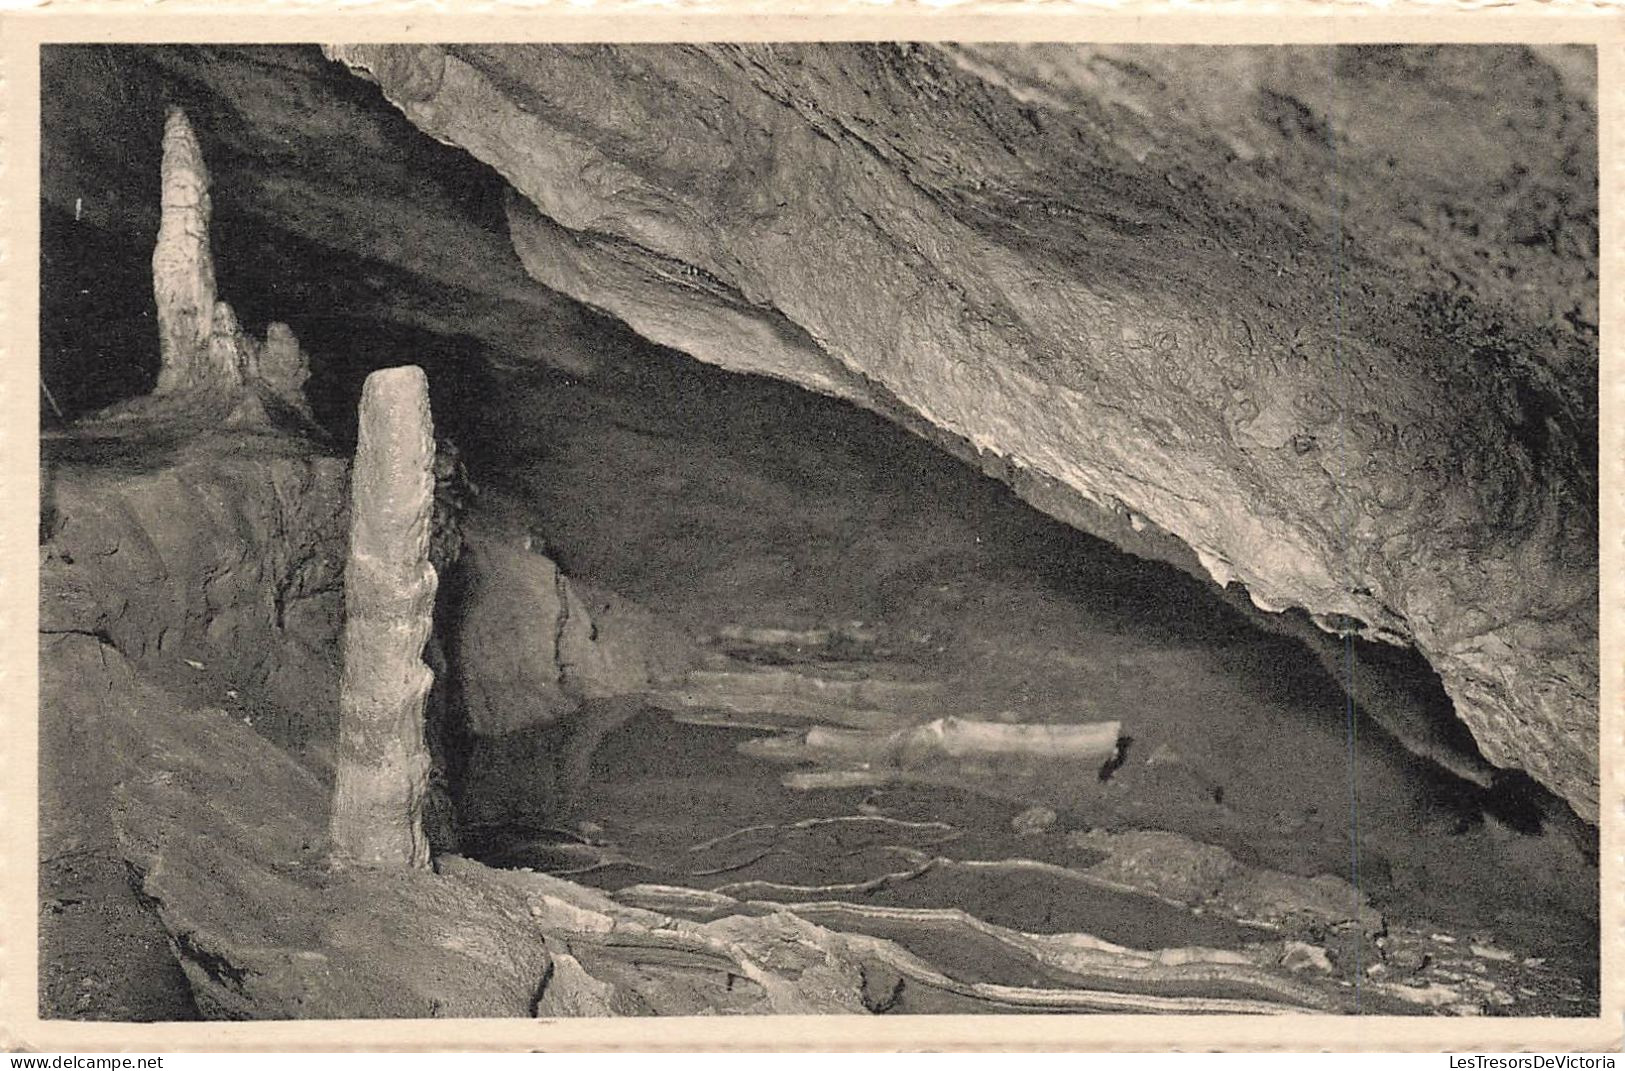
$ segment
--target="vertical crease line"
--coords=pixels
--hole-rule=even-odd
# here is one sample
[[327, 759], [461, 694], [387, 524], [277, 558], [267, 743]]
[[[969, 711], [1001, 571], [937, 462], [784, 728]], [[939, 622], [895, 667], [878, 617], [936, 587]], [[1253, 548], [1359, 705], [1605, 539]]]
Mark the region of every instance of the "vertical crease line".
[[[1339, 520], [1343, 543], [1345, 587], [1352, 587], [1353, 556], [1352, 535], [1354, 503], [1348, 500], [1348, 456], [1347, 427], [1351, 397], [1350, 373], [1343, 356], [1344, 311], [1341, 159], [1339, 155], [1333, 116], [1340, 113], [1337, 65], [1340, 45], [1329, 45], [1329, 72], [1332, 107], [1327, 117], [1327, 141], [1332, 160], [1332, 214], [1333, 358], [1341, 392], [1338, 432], [1341, 467], [1339, 475], [1344, 499]], [[1355, 697], [1355, 665], [1353, 635], [1344, 630], [1344, 706], [1349, 806], [1349, 872], [1354, 894], [1353, 913], [1354, 1015], [1362, 1015], [1363, 935], [1360, 923], [1361, 891], [1359, 837], [1359, 798], [1357, 776], [1357, 717]]]

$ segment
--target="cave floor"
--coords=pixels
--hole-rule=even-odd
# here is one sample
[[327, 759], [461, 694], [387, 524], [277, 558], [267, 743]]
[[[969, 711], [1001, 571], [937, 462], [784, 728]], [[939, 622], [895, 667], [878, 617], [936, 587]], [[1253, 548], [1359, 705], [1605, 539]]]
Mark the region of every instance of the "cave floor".
[[[806, 887], [855, 883], [907, 868], [879, 828], [857, 843], [753, 844], [768, 854], [693, 852], [690, 847], [747, 827], [847, 816], [948, 823], [956, 859], [1036, 859], [1075, 869], [1093, 858], [1088, 831], [1164, 830], [1227, 851], [1246, 866], [1351, 881], [1388, 920], [1387, 952], [1326, 932], [1323, 942], [1341, 970], [1425, 961], [1438, 978], [1512, 966], [1487, 1014], [1590, 1014], [1597, 985], [1597, 873], [1577, 845], [1556, 831], [1528, 836], [1482, 813], [1468, 788], [1406, 752], [1376, 725], [1351, 713], [1345, 693], [1296, 642], [1257, 631], [1201, 583], [1171, 568], [1125, 555], [1031, 510], [999, 485], [875, 416], [765, 380], [729, 375], [676, 358], [608, 366], [589, 384], [557, 378], [485, 413], [507, 460], [477, 471], [486, 508], [521, 515], [565, 572], [633, 598], [712, 650], [707, 673], [740, 671], [721, 637], [751, 629], [857, 629], [879, 641], [860, 661], [831, 667], [841, 679], [896, 680], [919, 686], [893, 713], [905, 725], [945, 716], [1023, 723], [1122, 722], [1121, 765], [943, 772], [911, 783], [795, 791], [781, 784], [787, 766], [738, 751], [757, 731], [678, 723], [671, 713], [624, 702], [590, 704], [569, 734], [558, 826], [581, 837], [517, 830], [484, 853], [489, 860], [569, 872], [608, 889], [651, 881], [709, 888], [757, 880]], [[1034, 933], [1069, 927], [1138, 946], [1245, 941], [1233, 924], [1034, 879], [1032, 872], [961, 872], [908, 879], [870, 894], [874, 902], [959, 907]], [[1444, 966], [1471, 945], [1496, 946], [1474, 966]], [[1434, 934], [1452, 937], [1423, 952], [1389, 953]], [[1056, 817], [1042, 832], [1017, 833], [1011, 823], [1046, 821]]]
[[[1222, 897], [1194, 906], [1109, 880], [1092, 880], [1105, 856], [1092, 825], [1102, 811], [1076, 801], [1044, 829], [1011, 830], [1037, 795], [1011, 791], [1011, 779], [962, 779], [797, 792], [781, 784], [782, 767], [742, 754], [739, 746], [758, 731], [679, 723], [667, 712], [617, 700], [590, 705], [578, 727], [596, 741], [571, 780], [559, 827], [509, 839], [482, 855], [490, 865], [538, 869], [603, 889], [632, 905], [683, 913], [664, 892], [672, 887], [706, 890], [757, 906], [779, 903], [828, 926], [890, 939], [957, 979], [979, 983], [1041, 987], [1052, 982], [1028, 960], [994, 941], [970, 942], [963, 928], [887, 911], [962, 911], [981, 923], [1029, 934], [1082, 934], [1139, 950], [1197, 947], [1234, 951], [1254, 962], [1273, 962], [1285, 938], [1325, 950], [1329, 971], [1300, 966], [1312, 983], [1342, 994], [1345, 1009], [1365, 1014], [1589, 1015], [1595, 1008], [1594, 986], [1572, 935], [1524, 929], [1510, 938], [1500, 918], [1460, 911], [1450, 923], [1411, 914], [1409, 904], [1390, 901], [1381, 933], [1360, 927], [1353, 898], [1334, 886], [1328, 902], [1297, 902], [1301, 888], [1283, 886], [1279, 903], [1288, 907], [1269, 922], [1244, 919]], [[1186, 892], [1203, 881], [1200, 860], [1135, 861], [1163, 892]], [[986, 1006], [942, 1005], [936, 993], [907, 989], [888, 1011], [899, 1013], [986, 1011]], [[1109, 822], [1117, 829], [1168, 828], [1176, 822]], [[841, 909], [833, 920], [818, 917], [809, 903]], [[1052, 787], [1041, 795], [1053, 804], [1068, 793]]]
[[[1189, 851], [1219, 848], [1249, 872], [1331, 878], [1347, 898], [1291, 931], [1328, 955], [1332, 980], [1358, 995], [1357, 978], [1412, 990], [1419, 1001], [1402, 1008], [1376, 986], [1354, 1006], [1369, 1013], [1474, 1009], [1482, 1014], [1592, 1015], [1597, 994], [1597, 871], [1562, 834], [1525, 835], [1474, 808], [1471, 795], [1360, 718], [1350, 726], [1346, 696], [1295, 641], [1257, 631], [1189, 576], [1128, 556], [1033, 512], [996, 484], [870, 415], [769, 382], [726, 375], [674, 358], [670, 364], [610, 373], [611, 387], [559, 380], [489, 414], [493, 440], [468, 449], [483, 509], [519, 515], [568, 574], [634, 599], [708, 653], [667, 695], [592, 701], [561, 727], [562, 788], [550, 829], [512, 829], [465, 850], [492, 863], [551, 871], [635, 898], [639, 887], [688, 886], [768, 902], [845, 902], [869, 911], [841, 924], [893, 939], [943, 968], [995, 984], [1040, 985], [1045, 979], [954, 932], [886, 921], [882, 909], [956, 909], [1024, 933], [1080, 932], [1136, 948], [1256, 949], [1267, 931], [1219, 903], [1196, 907], [1098, 876], [1113, 836], [1169, 832]], [[765, 758], [755, 744], [822, 720], [743, 727], [737, 710], [707, 708], [705, 687], [758, 676], [856, 683], [894, 726], [949, 716], [1006, 723], [1121, 723], [1120, 761], [937, 768], [878, 783], [797, 791], [784, 781], [806, 767]], [[76, 854], [103, 833], [46, 794], [41, 822], [63, 831], [43, 841], [44, 1007], [54, 1017], [165, 1019], [195, 1014], [161, 933], [112, 854]], [[191, 703], [223, 704], [286, 748], [276, 710], [247, 683], [162, 652], [147, 670]], [[110, 470], [149, 472], [173, 462], [167, 444], [72, 440], [46, 444], [55, 480]], [[829, 630], [860, 642], [764, 654], [738, 638], [759, 629]], [[1351, 883], [1386, 920], [1385, 933], [1365, 928]], [[893, 1011], [973, 1010], [899, 998]], [[831, 704], [828, 721], [853, 716], [851, 704]]]

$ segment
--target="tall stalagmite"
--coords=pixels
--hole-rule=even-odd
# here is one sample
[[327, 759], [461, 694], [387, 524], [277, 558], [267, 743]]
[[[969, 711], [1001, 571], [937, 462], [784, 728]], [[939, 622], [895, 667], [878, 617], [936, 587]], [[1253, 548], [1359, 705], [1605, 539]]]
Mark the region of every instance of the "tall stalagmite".
[[171, 107], [166, 120], [161, 168], [161, 218], [152, 263], [160, 343], [160, 368], [153, 396], [161, 402], [155, 407], [142, 399], [106, 410], [104, 416], [172, 416], [176, 411], [228, 428], [309, 430], [315, 423], [303, 390], [310, 362], [287, 323], [271, 322], [263, 342], [244, 330], [231, 304], [219, 299], [210, 236], [212, 213], [209, 175], [197, 137], [184, 111]]
[[152, 263], [160, 342], [160, 369], [157, 390], [159, 394], [215, 383], [234, 388], [242, 377], [234, 359], [211, 360], [220, 348], [211, 346], [216, 306], [216, 285], [209, 233], [211, 214], [210, 177], [192, 126], [181, 108], [170, 107], [166, 121], [161, 169], [161, 221]]
[[422, 657], [430, 632], [437, 577], [428, 557], [433, 499], [434, 440], [425, 373], [414, 365], [376, 371], [367, 378], [360, 403], [358, 444], [352, 473], [350, 547], [345, 573], [345, 624], [336, 789], [330, 828], [335, 861], [366, 866], [427, 867], [430, 852], [421, 821], [431, 759], [424, 741], [424, 704], [434, 678]]

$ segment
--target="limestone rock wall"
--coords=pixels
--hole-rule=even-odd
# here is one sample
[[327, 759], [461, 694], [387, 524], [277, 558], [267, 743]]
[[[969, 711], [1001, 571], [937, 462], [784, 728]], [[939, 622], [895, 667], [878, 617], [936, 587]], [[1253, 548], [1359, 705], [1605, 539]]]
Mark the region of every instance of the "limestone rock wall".
[[645, 610], [609, 592], [565, 576], [529, 537], [488, 520], [470, 525], [459, 569], [461, 584], [448, 617], [448, 673], [457, 723], [467, 745], [458, 781], [458, 816], [461, 827], [473, 833], [516, 823], [551, 821], [573, 778], [583, 775], [571, 765], [591, 759], [591, 749], [582, 734], [604, 731], [601, 720], [577, 717], [584, 701], [638, 696], [683, 671], [691, 657], [687, 642]]
[[[40, 710], [41, 1008], [51, 1017], [163, 1019], [195, 1015], [161, 925], [131, 887], [109, 821], [115, 784], [137, 773], [156, 774], [153, 755], [192, 730], [165, 720], [183, 705], [207, 706], [213, 725], [261, 739], [265, 753], [301, 759], [312, 784], [325, 772], [335, 738], [346, 471], [343, 460], [291, 450], [252, 453], [234, 444], [191, 444], [166, 459], [112, 464], [62, 459], [64, 444], [46, 444], [40, 544]], [[309, 805], [323, 806], [328, 789], [317, 786]]]
[[524, 537], [474, 525], [461, 566], [467, 579], [451, 624], [453, 670], [459, 683], [468, 730], [480, 736], [498, 736], [552, 723], [568, 715], [582, 700], [639, 694], [685, 668], [688, 655], [685, 643], [646, 611], [612, 593], [565, 576], [551, 559]]
[[565, 610], [564, 577], [550, 560], [522, 545], [474, 537], [469, 540], [461, 564], [467, 583], [451, 630], [453, 671], [459, 684], [468, 730], [479, 735], [496, 735], [555, 720], [574, 707], [574, 699], [565, 691], [558, 653], [561, 623]]
[[[1593, 819], [1597, 810], [1595, 338], [1586, 297], [1561, 310], [1518, 298], [1493, 251], [1513, 245], [1523, 291], [1594, 287], [1595, 241], [1587, 238], [1585, 102], [1532, 53], [1477, 53], [1400, 73], [1373, 52], [1292, 56], [1333, 78], [1331, 99], [1303, 101], [1276, 71], [1229, 78], [1229, 95], [1181, 81], [1179, 56], [890, 45], [613, 47], [361, 45], [327, 50], [376, 82], [416, 126], [496, 167], [523, 197], [508, 206], [514, 245], [532, 276], [697, 357], [849, 398], [978, 451], [1012, 484], [1133, 517], [1184, 542], [1218, 584], [1241, 583], [1263, 609], [1306, 608], [1325, 626], [1421, 649], [1490, 762], [1526, 769]], [[1384, 127], [1435, 134], [1426, 160], [1503, 166], [1509, 197], [1477, 206], [1481, 224], [1438, 223], [1451, 183], [1422, 203], [1380, 170], [1419, 139], [1379, 134]], [[1238, 102], [1223, 116], [1166, 122], [1153, 103], [1177, 94]], [[1554, 129], [1499, 121], [1525, 99], [1566, 120]], [[1516, 72], [1518, 84], [1485, 82], [1474, 63]], [[1355, 107], [1362, 93], [1380, 93], [1380, 110]], [[1439, 93], [1450, 99], [1450, 122], [1440, 127]]]
[[263, 694], [279, 712], [261, 728], [292, 750], [322, 755], [330, 746], [336, 722], [338, 640], [341, 621], [346, 462], [300, 449], [257, 456], [202, 444], [145, 471], [62, 460], [48, 461], [43, 478], [40, 629], [43, 634], [77, 633], [103, 637], [135, 664], [157, 666], [168, 678], [209, 677]]

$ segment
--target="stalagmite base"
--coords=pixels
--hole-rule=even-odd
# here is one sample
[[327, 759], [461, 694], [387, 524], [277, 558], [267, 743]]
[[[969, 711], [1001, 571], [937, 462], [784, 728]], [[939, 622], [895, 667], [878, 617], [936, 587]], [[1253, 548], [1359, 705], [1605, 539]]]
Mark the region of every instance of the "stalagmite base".
[[425, 867], [430, 857], [421, 819], [430, 763], [424, 737], [424, 704], [434, 677], [421, 657], [430, 633], [437, 578], [428, 558], [433, 494], [434, 441], [425, 374], [416, 365], [376, 371], [365, 382], [360, 406], [358, 444], [352, 473], [350, 546], [345, 575], [345, 625], [336, 785], [330, 829], [334, 862], [367, 866]]

